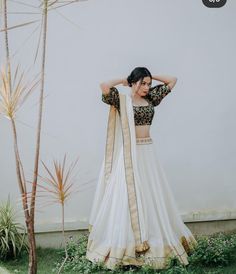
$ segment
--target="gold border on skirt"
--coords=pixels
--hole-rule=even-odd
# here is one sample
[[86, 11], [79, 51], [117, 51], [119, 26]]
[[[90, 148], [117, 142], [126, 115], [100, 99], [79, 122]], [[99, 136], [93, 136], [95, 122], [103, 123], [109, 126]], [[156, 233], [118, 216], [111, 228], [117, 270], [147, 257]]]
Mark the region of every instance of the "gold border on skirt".
[[99, 246], [92, 240], [88, 241], [87, 249], [86, 258], [94, 262], [103, 262], [106, 267], [110, 269], [114, 269], [117, 265], [134, 265], [138, 266], [147, 265], [147, 264], [156, 269], [161, 269], [166, 268], [169, 258], [176, 256], [183, 265], [189, 264], [188, 260], [188, 256], [190, 252], [194, 250], [197, 245], [197, 242], [193, 236], [186, 237], [184, 235], [179, 238], [179, 243], [176, 245], [165, 245], [162, 247], [155, 247], [151, 246], [145, 253], [137, 253], [136, 246], [130, 245], [125, 248], [119, 248]]

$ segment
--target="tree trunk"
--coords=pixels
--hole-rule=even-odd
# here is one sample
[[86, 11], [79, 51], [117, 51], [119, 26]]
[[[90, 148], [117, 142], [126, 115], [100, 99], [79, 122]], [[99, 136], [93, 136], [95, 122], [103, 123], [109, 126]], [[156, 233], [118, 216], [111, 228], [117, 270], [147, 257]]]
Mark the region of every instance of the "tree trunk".
[[11, 73], [10, 58], [10, 54], [8, 42], [8, 32], [7, 30], [8, 26], [7, 9], [7, 0], [4, 0], [3, 2], [4, 18], [4, 24], [5, 32], [4, 30], [5, 42], [6, 58], [7, 63], [7, 67], [9, 83], [10, 89], [10, 93], [12, 93], [12, 88], [11, 77]]
[[34, 229], [34, 223], [33, 225], [32, 220], [29, 221], [27, 229], [29, 244], [29, 261], [28, 270], [28, 274], [36, 274], [37, 272], [37, 264], [36, 249], [36, 245]]
[[43, 16], [44, 20], [43, 43], [42, 61], [41, 68], [41, 77], [40, 98], [39, 110], [38, 119], [37, 133], [36, 148], [34, 166], [34, 173], [32, 189], [32, 197], [30, 207], [30, 215], [34, 223], [35, 207], [35, 202], [37, 186], [38, 172], [39, 155], [40, 149], [41, 132], [42, 116], [43, 103], [44, 83], [45, 68], [46, 50], [46, 44], [47, 24], [47, 8], [48, 0], [44, 0], [44, 12]]
[[44, 90], [45, 71], [46, 53], [46, 46], [47, 30], [48, 0], [44, 0], [43, 13], [43, 48], [42, 53], [41, 76], [40, 99], [39, 107], [38, 122], [37, 130], [36, 147], [34, 165], [34, 174], [32, 188], [31, 196], [30, 211], [30, 221], [28, 229], [30, 246], [29, 263], [28, 274], [36, 274], [37, 270], [36, 249], [36, 244], [34, 232], [35, 214], [35, 206], [37, 186], [38, 172], [39, 159], [40, 151], [41, 129], [42, 123], [43, 98]]
[[31, 274], [35, 274], [37, 273], [37, 269], [36, 248], [36, 244], [34, 232], [34, 223], [32, 222], [32, 218], [30, 217], [29, 212], [27, 198], [27, 193], [25, 181], [24, 173], [22, 165], [19, 154], [16, 129], [14, 118], [11, 119], [12, 131], [13, 129], [14, 145], [15, 156], [16, 166], [16, 170], [18, 182], [22, 198], [22, 203], [24, 211], [26, 227], [27, 229], [28, 240], [29, 246], [29, 264], [28, 273]]
[[[20, 159], [17, 141], [17, 137], [16, 128], [15, 124], [14, 117], [11, 117], [12, 126], [14, 139], [14, 146], [16, 165], [16, 170], [19, 188], [20, 188], [21, 195], [24, 212], [29, 244], [29, 259], [28, 274], [37, 274], [36, 244], [34, 231], [35, 209], [35, 203], [37, 186], [38, 168], [39, 159], [41, 127], [43, 99], [44, 85], [45, 62], [46, 50], [46, 45], [47, 23], [48, 0], [43, 0], [44, 4], [43, 11], [44, 26], [43, 39], [42, 62], [41, 79], [40, 102], [38, 120], [37, 134], [36, 147], [34, 167], [34, 175], [31, 195], [30, 208], [28, 205], [28, 201], [26, 183], [23, 167]], [[7, 7], [7, 0], [3, 0], [4, 19], [5, 35], [5, 42], [8, 79], [10, 87], [10, 93], [12, 94], [11, 72], [10, 61], [10, 54], [8, 42], [8, 33], [7, 26], [8, 28]]]

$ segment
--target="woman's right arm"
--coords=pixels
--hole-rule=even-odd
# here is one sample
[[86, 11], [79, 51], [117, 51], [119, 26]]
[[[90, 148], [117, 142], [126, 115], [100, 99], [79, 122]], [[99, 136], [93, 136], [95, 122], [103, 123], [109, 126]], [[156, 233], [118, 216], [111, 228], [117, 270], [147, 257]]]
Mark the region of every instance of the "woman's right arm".
[[109, 93], [110, 92], [110, 88], [120, 84], [123, 84], [124, 86], [128, 85], [127, 79], [125, 78], [122, 78], [118, 79], [114, 79], [107, 82], [102, 82], [100, 85], [100, 89], [101, 87], [102, 92], [104, 95]]

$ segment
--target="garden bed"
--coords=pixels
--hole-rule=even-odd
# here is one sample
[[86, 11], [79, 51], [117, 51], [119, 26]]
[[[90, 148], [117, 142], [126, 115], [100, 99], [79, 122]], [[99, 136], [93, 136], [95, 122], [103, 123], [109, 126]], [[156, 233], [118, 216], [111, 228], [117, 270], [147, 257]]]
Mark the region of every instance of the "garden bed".
[[[163, 270], [152, 270], [149, 266], [137, 267], [128, 266], [119, 268], [114, 271], [104, 269], [103, 264], [93, 264], [85, 258], [87, 239], [87, 235], [81, 235], [76, 239], [72, 239], [68, 246], [69, 260], [66, 262], [64, 271], [62, 273], [110, 273], [164, 273], [169, 274], [188, 273], [201, 274], [205, 273], [210, 274], [222, 273], [227, 274], [236, 274], [236, 232], [227, 234], [219, 233], [207, 237], [199, 236], [195, 238], [199, 241], [199, 246], [189, 257], [189, 265], [185, 267], [179, 264], [177, 260], [174, 259], [170, 261], [170, 268]], [[64, 249], [39, 248], [37, 249], [38, 261], [38, 274], [45, 274], [56, 273], [63, 260], [64, 254]], [[28, 263], [28, 255], [26, 251], [24, 251], [19, 258], [13, 260], [1, 261], [0, 266], [9, 271], [9, 273], [16, 273], [23, 274], [27, 273]]]

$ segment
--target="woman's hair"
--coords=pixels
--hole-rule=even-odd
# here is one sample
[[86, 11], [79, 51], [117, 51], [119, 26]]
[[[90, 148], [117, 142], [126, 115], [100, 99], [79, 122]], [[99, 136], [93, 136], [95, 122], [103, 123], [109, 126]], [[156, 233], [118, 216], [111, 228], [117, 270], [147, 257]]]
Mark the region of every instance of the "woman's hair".
[[143, 78], [148, 76], [149, 77], [152, 79], [152, 76], [150, 72], [147, 68], [143, 67], [136, 67], [130, 74], [127, 78], [128, 83], [131, 88], [132, 84], [132, 83], [136, 83], [137, 82], [141, 79], [142, 82], [143, 80]]

